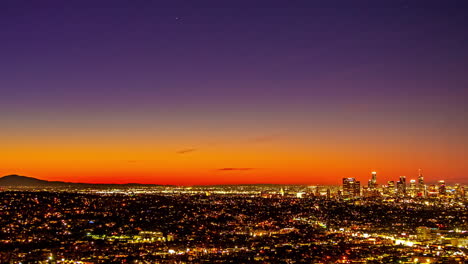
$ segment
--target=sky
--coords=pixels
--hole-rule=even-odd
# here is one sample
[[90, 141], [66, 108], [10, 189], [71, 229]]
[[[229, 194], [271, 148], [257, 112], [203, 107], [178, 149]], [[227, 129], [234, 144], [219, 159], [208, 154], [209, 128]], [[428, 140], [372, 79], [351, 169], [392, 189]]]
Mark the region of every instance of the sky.
[[421, 167], [428, 182], [444, 179], [449, 182], [468, 183], [468, 25], [466, 1], [395, 0], [391, 1], [242, 1], [129, 1], [116, 0], [90, 1], [35, 1], [7, 0], [0, 2], [0, 175], [17, 174], [49, 180], [97, 183], [147, 183], [184, 185], [262, 183], [301, 184], [340, 184], [343, 177], [355, 177], [365, 183], [375, 169], [380, 185], [404, 175], [413, 180]]

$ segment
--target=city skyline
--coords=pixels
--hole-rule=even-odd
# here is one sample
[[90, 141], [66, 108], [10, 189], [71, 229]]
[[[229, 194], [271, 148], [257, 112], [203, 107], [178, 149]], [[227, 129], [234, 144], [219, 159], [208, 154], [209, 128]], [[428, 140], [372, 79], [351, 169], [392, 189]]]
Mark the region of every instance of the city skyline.
[[4, 41], [0, 41], [0, 137], [3, 143], [0, 158], [0, 175], [18, 174], [47, 180], [96, 183], [146, 183], [184, 185], [269, 183], [340, 185], [343, 177], [354, 177], [366, 186], [371, 171], [377, 170], [379, 185], [405, 174], [407, 183], [418, 178], [418, 168], [424, 168], [424, 181], [467, 184], [468, 118], [466, 104], [468, 97], [468, 78], [466, 74], [468, 55], [467, 7], [465, 2], [413, 1], [360, 1], [352, 2], [275, 1], [253, 5], [251, 1], [206, 1], [199, 3], [188, 1], [98, 1], [81, 1], [75, 3], [55, 0], [31, 4], [20, 1], [8, 1], [0, 4], [0, 25]]
[[[390, 187], [389, 183], [395, 184], [395, 180], [399, 178], [399, 181], [404, 180], [403, 184], [409, 186], [414, 183], [415, 185], [420, 187], [423, 186], [434, 185], [442, 182], [450, 184], [461, 184], [465, 186], [466, 182], [461, 181], [453, 181], [442, 178], [431, 178], [428, 180], [422, 172], [422, 169], [418, 169], [418, 176], [411, 176], [401, 175], [397, 177], [388, 176], [383, 178], [379, 173], [379, 178], [377, 179], [378, 172], [374, 170], [368, 173], [372, 176], [347, 177], [341, 178], [339, 182], [327, 184], [321, 184], [324, 186], [338, 186], [342, 185], [345, 179], [359, 180], [357, 182], [360, 187], [369, 188], [369, 189], [386, 188]], [[11, 174], [0, 176], [0, 179], [10, 177], [15, 177], [19, 179], [31, 179], [49, 182], [73, 183], [84, 184], [100, 184], [104, 185], [123, 184], [121, 185], [130, 184], [152, 185], [183, 186], [206, 186], [239, 185], [288, 185], [321, 186], [316, 182], [275, 183], [273, 182], [266, 182], [250, 183], [246, 182], [232, 183], [196, 184], [167, 184], [155, 182], [148, 183], [136, 182], [89, 182], [67, 181], [51, 181], [44, 179], [33, 177], [26, 175]], [[367, 179], [368, 181], [367, 187], [365, 184], [361, 185], [361, 181], [365, 182]], [[225, 170], [233, 170], [233, 168], [225, 168]], [[248, 168], [243, 168], [244, 170], [248, 170]], [[2, 186], [1, 182], [0, 186]]]

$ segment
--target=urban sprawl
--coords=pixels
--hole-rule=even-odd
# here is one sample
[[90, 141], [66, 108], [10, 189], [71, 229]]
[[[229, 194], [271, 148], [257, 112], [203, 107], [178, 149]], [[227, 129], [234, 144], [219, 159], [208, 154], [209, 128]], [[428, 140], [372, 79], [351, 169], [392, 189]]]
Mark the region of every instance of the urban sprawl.
[[416, 180], [407, 181], [405, 177], [379, 185], [376, 172], [371, 172], [368, 184], [364, 187], [355, 178], [344, 178], [341, 186], [267, 185], [206, 186], [186, 187], [164, 186], [125, 186], [109, 188], [91, 187], [39, 187], [3, 186], [0, 195], [0, 263], [263, 263], [468, 263], [468, 212], [464, 185], [446, 185], [444, 181], [426, 184], [421, 171]]

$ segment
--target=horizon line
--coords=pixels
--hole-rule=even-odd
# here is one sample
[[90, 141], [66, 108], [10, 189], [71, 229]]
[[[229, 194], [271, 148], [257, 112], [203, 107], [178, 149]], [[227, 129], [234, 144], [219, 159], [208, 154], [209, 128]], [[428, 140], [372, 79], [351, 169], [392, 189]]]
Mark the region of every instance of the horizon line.
[[[258, 183], [224, 183], [202, 184], [173, 184], [151, 183], [127, 182], [126, 183], [98, 182], [94, 183], [88, 182], [77, 182], [54, 180], [44, 180], [39, 178], [28, 176], [21, 175], [17, 174], [9, 174], [0, 177], [1, 180], [6, 177], [13, 176], [27, 178], [46, 182], [51, 183], [76, 184], [91, 185], [152, 185], [170, 187], [188, 187], [211, 186], [230, 186], [253, 185], [272, 185], [311, 186], [341, 186], [341, 183], [333, 184], [326, 184], [304, 183], [264, 183], [266, 182]], [[445, 180], [446, 183], [468, 185], [468, 182], [457, 182], [450, 180]], [[435, 181], [430, 181], [426, 184], [432, 183], [436, 184], [439, 180], [433, 180]], [[380, 184], [380, 186], [387, 185], [385, 184]], [[342, 177], [345, 178], [350, 178], [348, 177]]]

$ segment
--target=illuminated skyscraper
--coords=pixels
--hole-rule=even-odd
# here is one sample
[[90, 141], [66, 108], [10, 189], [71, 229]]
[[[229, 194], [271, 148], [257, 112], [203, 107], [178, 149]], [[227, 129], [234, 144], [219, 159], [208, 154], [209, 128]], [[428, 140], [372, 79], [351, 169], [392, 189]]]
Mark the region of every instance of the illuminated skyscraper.
[[436, 185], [432, 184], [430, 186], [429, 184], [427, 195], [431, 197], [437, 196], [437, 194]]
[[388, 194], [394, 195], [395, 193], [395, 182], [393, 181], [388, 181], [387, 191], [388, 189]]
[[397, 190], [399, 195], [404, 195], [402, 196], [406, 195], [406, 176], [400, 176], [400, 179], [397, 183]]
[[412, 197], [415, 197], [417, 195], [416, 180], [412, 179], [413, 180], [410, 180], [409, 192]]
[[462, 198], [462, 188], [464, 188], [459, 185], [461, 184], [455, 184], [454, 190], [455, 194], [455, 197], [458, 198]]
[[422, 170], [420, 169], [419, 168], [418, 181], [418, 186], [421, 190], [421, 187], [425, 186], [424, 185], [424, 178], [422, 174]]
[[368, 183], [368, 188], [371, 190], [375, 189], [377, 186], [377, 172], [373, 171], [372, 174], [372, 176]]
[[440, 180], [438, 184], [438, 187], [439, 195], [446, 195], [446, 189], [445, 182], [444, 180]]
[[418, 192], [422, 197], [426, 197], [427, 196], [427, 192], [426, 187], [424, 183], [424, 178], [422, 174], [422, 170], [420, 169], [419, 168], [418, 181]]
[[359, 197], [361, 193], [360, 182], [361, 181], [355, 181], [354, 188], [354, 195], [355, 197]]
[[461, 186], [463, 187], [460, 187], [459, 191], [460, 197], [461, 198], [465, 199], [466, 196], [465, 191], [465, 187]]
[[359, 197], [360, 195], [360, 182], [355, 180], [355, 178], [343, 178], [343, 196], [349, 198]]
[[406, 176], [400, 176], [400, 182], [402, 182], [405, 187], [406, 190]]

